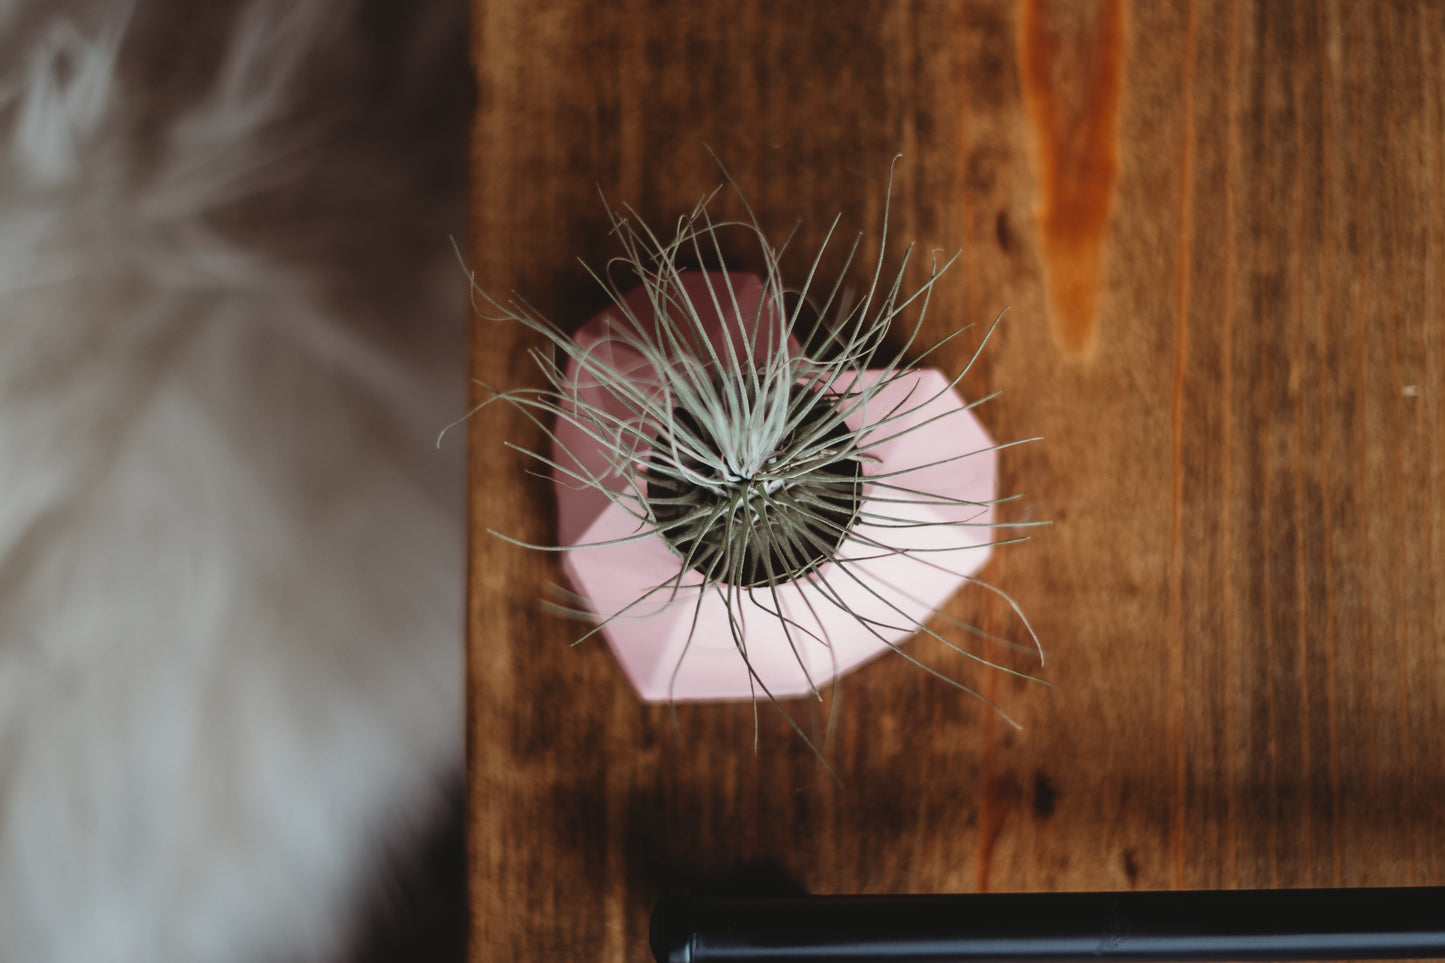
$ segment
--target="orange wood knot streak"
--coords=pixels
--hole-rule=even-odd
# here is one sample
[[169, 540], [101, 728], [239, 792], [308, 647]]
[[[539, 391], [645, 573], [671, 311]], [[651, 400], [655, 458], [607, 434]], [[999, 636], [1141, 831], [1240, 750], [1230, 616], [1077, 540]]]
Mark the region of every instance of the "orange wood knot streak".
[[1100, 267], [1119, 166], [1117, 131], [1124, 47], [1124, 16], [1122, 0], [1099, 0], [1087, 3], [1023, 0], [1019, 24], [1020, 70], [1025, 104], [1033, 132], [1034, 167], [1039, 193], [1037, 213], [1043, 251], [1047, 306], [1054, 343], [1066, 357], [1084, 359], [1093, 353]]

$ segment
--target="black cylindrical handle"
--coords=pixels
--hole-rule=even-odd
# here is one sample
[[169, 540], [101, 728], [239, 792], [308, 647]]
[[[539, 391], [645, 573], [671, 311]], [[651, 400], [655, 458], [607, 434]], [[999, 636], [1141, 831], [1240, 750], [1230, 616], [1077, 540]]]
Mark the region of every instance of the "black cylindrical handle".
[[1091, 960], [1139, 960], [1252, 961], [1445, 957], [1445, 887], [1210, 891], [922, 896], [840, 896], [767, 899], [666, 897], [658, 904], [652, 919], [651, 947], [658, 963], [819, 963], [959, 963], [982, 960], [1045, 963]]

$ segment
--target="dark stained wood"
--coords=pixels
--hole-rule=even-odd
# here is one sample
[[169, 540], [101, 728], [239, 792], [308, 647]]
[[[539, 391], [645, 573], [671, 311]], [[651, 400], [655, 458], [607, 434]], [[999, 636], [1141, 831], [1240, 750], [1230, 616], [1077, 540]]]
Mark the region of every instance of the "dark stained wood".
[[[980, 412], [999, 439], [1046, 436], [1003, 457], [1001, 487], [1026, 493], [1010, 517], [1054, 521], [1029, 543], [1000, 550], [985, 573], [1028, 611], [1048, 651], [1048, 687], [974, 669], [934, 644], [911, 649], [977, 688], [1024, 724], [1017, 733], [983, 705], [891, 658], [846, 678], [827, 752], [844, 785], [835, 785], [775, 711], [746, 708], [641, 706], [600, 643], [569, 646], [579, 628], [538, 609], [556, 562], [485, 535], [551, 539], [551, 494], [501, 442], [538, 443], [538, 432], [499, 408], [472, 421], [469, 857], [473, 960], [642, 960], [647, 912], [663, 886], [680, 882], [801, 887], [816, 893], [1445, 883], [1445, 146], [1445, 6], [1430, 4], [915, 2], [682, 4], [476, 1], [473, 46], [478, 85], [470, 262], [489, 291], [519, 290], [556, 320], [580, 324], [602, 301], [575, 261], [614, 255], [596, 187], [664, 228], [721, 179], [701, 144], [713, 146], [778, 237], [800, 218], [799, 249], [811, 251], [834, 212], [876, 244], [890, 157], [897, 152], [890, 239], [964, 254], [934, 298], [931, 333], [1012, 310], [965, 386], [1004, 393]], [[534, 382], [517, 329], [478, 320], [472, 350], [476, 377], [506, 387]], [[965, 591], [947, 609], [1019, 639], [1007, 606], [983, 591]], [[1107, 211], [1084, 240], [1059, 244], [1058, 210], [1087, 201]], [[1069, 339], [1081, 321], [1058, 317], [1059, 291], [1081, 282], [1093, 295], [1084, 342]], [[1080, 151], [1106, 183], [1060, 168], [1059, 151]], [[827, 710], [793, 706], [804, 727], [824, 733]], [[961, 365], [971, 345], [958, 344], [940, 362]]]

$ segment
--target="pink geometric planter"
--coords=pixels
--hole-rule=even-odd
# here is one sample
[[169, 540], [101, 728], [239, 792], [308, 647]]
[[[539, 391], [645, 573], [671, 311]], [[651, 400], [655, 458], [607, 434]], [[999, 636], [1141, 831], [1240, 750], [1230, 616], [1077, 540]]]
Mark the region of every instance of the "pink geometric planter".
[[[601, 631], [640, 696], [647, 701], [730, 700], [763, 697], [763, 686], [777, 698], [805, 695], [903, 641], [989, 558], [997, 457], [990, 437], [938, 370], [908, 371], [847, 420], [850, 428], [863, 433], [863, 449], [878, 460], [865, 462], [862, 513], [832, 561], [808, 575], [776, 587], [703, 589], [700, 573], [686, 572], [679, 590], [652, 591], [676, 582], [683, 562], [660, 533], [616, 545], [596, 545], [638, 533], [638, 519], [599, 490], [573, 485], [562, 471], [554, 471], [564, 569], [577, 592], [601, 621], [631, 606]], [[763, 296], [762, 282], [751, 274], [684, 275], [683, 289], [703, 317], [714, 344], [743, 337], [735, 317], [724, 322], [712, 309], [707, 285], [729, 284], [742, 317], [751, 319]], [[562, 469], [591, 475], [616, 492], [624, 492], [633, 482], [610, 471], [609, 455], [568, 420], [558, 418], [553, 456]], [[640, 385], [654, 384], [655, 374], [639, 354], [608, 340], [616, 309], [599, 314], [578, 332], [575, 339], [636, 376]], [[889, 482], [923, 493], [914, 502], [891, 490], [886, 503], [873, 500], [883, 494], [866, 480], [887, 475]], [[607, 390], [578, 384], [583, 400], [600, 405], [616, 404]], [[625, 299], [637, 318], [650, 320], [650, 305], [640, 289]], [[732, 592], [732, 608], [752, 672], [739, 651], [722, 591]], [[877, 434], [889, 440], [869, 446], [866, 426], [887, 415], [895, 419]], [[885, 372], [867, 371], [858, 376], [862, 384], [874, 384]], [[566, 373], [575, 386], [579, 374], [574, 360]], [[845, 391], [855, 383], [845, 377], [835, 387]], [[902, 550], [883, 552], [875, 542]], [[898, 437], [900, 428], [922, 426]], [[868, 517], [889, 516], [886, 525]]]

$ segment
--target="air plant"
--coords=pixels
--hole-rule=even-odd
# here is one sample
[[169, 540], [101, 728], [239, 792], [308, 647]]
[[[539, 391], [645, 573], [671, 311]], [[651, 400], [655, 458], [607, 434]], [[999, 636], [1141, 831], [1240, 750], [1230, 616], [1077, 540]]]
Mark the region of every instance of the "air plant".
[[[1015, 672], [960, 647], [926, 624], [937, 604], [962, 582], [977, 584], [1007, 600], [1037, 649], [1037, 639], [1011, 598], [972, 576], [992, 546], [1020, 538], [995, 539], [993, 486], [994, 444], [978, 429], [982, 448], [933, 451], [901, 468], [888, 466], [878, 453], [974, 416], [968, 411], [994, 395], [964, 405], [955, 390], [993, 332], [992, 325], [957, 376], [920, 379], [916, 367], [963, 331], [917, 349], [934, 284], [956, 259], [932, 259], [926, 281], [907, 291], [904, 280], [913, 245], [886, 279], [884, 242], [859, 297], [844, 285], [862, 239], [854, 240], [835, 279], [821, 281], [823, 255], [838, 228], [836, 218], [797, 287], [785, 285], [780, 262], [787, 243], [773, 248], [736, 185], [727, 178], [746, 216], [716, 221], [709, 210], [721, 187], [680, 220], [670, 239], [657, 236], [629, 207], [607, 213], [624, 253], [590, 275], [608, 292], [612, 307], [574, 338], [516, 295], [504, 304], [473, 285], [475, 306], [484, 318], [521, 323], [544, 340], [530, 355], [546, 380], [539, 388], [493, 389], [483, 405], [504, 401], [533, 421], [550, 441], [549, 451], [518, 448], [548, 470], [560, 490], [562, 546], [516, 543], [568, 556], [648, 545], [654, 566], [613, 560], [597, 571], [632, 581], [616, 596], [569, 565], [577, 593], [565, 610], [597, 621], [583, 639], [602, 631], [619, 651], [619, 636], [668, 612], [683, 642], [651, 691], [633, 666], [628, 670], [645, 697], [673, 700], [684, 659], [717, 658], [718, 648], [698, 641], [706, 633], [722, 638], [745, 683], [738, 697], [767, 698], [818, 692], [843, 664], [888, 649], [962, 690], [973, 691], [906, 652], [900, 641], [921, 632], [985, 665]], [[757, 244], [762, 280], [726, 273], [721, 234], [740, 231]], [[927, 599], [913, 591], [914, 576], [879, 576], [868, 569], [905, 559], [943, 585], [941, 597]], [[962, 473], [972, 464], [987, 483], [984, 498], [912, 479]], [[761, 665], [759, 625], [791, 662], [793, 681]], [[840, 631], [866, 641], [866, 655], [841, 657]], [[821, 672], [807, 653], [820, 651], [833, 662]], [[961, 551], [972, 551], [964, 571], [953, 565]], [[591, 507], [570, 519], [566, 514], [573, 502]], [[900, 341], [896, 336], [907, 313], [914, 317]], [[687, 264], [715, 264], [722, 270], [693, 270]], [[968, 633], [995, 638], [959, 621]]]

